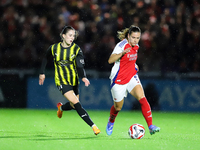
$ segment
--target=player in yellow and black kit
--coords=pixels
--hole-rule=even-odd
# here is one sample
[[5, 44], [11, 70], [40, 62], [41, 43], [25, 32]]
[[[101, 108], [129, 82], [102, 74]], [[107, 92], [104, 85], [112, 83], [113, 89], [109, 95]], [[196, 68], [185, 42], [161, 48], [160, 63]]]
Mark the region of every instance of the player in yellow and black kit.
[[62, 103], [58, 103], [57, 106], [58, 108], [57, 115], [60, 119], [62, 116], [63, 111], [67, 111], [70, 110], [75, 109], [79, 115], [88, 125], [92, 127], [93, 130], [95, 135], [99, 134], [101, 132], [100, 131], [97, 126], [93, 123], [88, 114], [83, 108], [80, 103], [79, 100], [79, 92], [78, 87], [79, 83], [79, 79], [80, 77], [85, 84], [85, 86], [89, 86], [90, 83], [86, 76], [86, 74], [84, 68], [84, 60], [82, 51], [78, 45], [73, 42], [77, 37], [78, 36], [76, 31], [73, 27], [69, 26], [65, 26], [63, 30], [62, 30], [60, 34], [62, 41], [62, 42], [57, 43], [50, 46], [47, 51], [45, 56], [42, 62], [39, 78], [39, 85], [43, 85], [45, 78], [45, 68], [49, 57], [53, 56], [55, 69], [55, 81], [56, 85], [61, 92], [64, 96], [70, 102], [68, 102], [63, 105]]

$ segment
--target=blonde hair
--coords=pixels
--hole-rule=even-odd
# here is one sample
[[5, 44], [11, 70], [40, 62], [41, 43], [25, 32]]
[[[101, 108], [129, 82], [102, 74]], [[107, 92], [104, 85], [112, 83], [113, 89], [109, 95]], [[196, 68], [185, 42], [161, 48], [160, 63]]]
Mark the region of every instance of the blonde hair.
[[120, 31], [117, 31], [117, 37], [121, 40], [125, 39], [125, 37], [126, 39], [129, 31], [129, 28], [126, 28]]
[[117, 31], [117, 37], [121, 40], [125, 39], [126, 38], [127, 40], [128, 36], [129, 33], [129, 35], [133, 32], [140, 32], [141, 34], [141, 31], [139, 27], [132, 25], [128, 28], [126, 28], [120, 31]]

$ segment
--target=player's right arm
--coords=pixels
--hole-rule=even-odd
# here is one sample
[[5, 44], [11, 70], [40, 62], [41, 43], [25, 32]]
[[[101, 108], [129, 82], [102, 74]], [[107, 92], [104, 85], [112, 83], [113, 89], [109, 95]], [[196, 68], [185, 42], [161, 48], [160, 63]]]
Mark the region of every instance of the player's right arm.
[[39, 77], [39, 85], [43, 85], [45, 78], [45, 74], [40, 74]]
[[43, 58], [40, 70], [39, 79], [39, 85], [43, 85], [45, 78], [45, 69], [47, 62], [48, 59], [51, 55], [51, 46], [50, 46], [45, 54], [44, 58]]
[[131, 47], [127, 48], [123, 51], [122, 52], [117, 54], [118, 53], [112, 53], [108, 60], [109, 65], [110, 64], [113, 63], [118, 60], [122, 57], [128, 52], [132, 49], [130, 48]]

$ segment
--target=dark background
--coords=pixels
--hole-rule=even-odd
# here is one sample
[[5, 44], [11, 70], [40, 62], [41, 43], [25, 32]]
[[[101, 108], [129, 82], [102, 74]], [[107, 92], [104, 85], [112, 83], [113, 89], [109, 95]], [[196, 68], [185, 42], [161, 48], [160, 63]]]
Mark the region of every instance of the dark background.
[[[60, 41], [59, 33], [65, 25], [70, 25], [79, 31], [80, 36], [76, 42], [84, 52], [86, 63], [86, 69], [94, 69], [100, 71], [110, 71], [111, 66], [107, 62], [108, 58], [117, 42], [119, 42], [116, 36], [118, 30], [121, 30], [133, 24], [139, 26], [142, 31], [141, 41], [139, 42], [140, 48], [137, 62], [141, 71], [160, 71], [164, 73], [169, 72], [187, 73], [188, 72], [200, 72], [200, 54], [199, 46], [200, 40], [200, 4], [199, 0], [140, 0], [95, 0], [91, 1], [87, 0], [53, 0], [1, 0], [0, 7], [0, 68], [38, 69], [41, 63], [41, 60], [45, 52], [50, 45]], [[47, 68], [52, 69], [53, 65], [49, 64]]]

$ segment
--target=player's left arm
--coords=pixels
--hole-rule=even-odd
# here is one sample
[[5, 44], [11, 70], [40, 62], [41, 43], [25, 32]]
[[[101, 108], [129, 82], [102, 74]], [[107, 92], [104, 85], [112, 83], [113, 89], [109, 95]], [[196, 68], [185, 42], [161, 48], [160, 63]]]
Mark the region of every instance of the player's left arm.
[[86, 73], [84, 68], [85, 62], [84, 61], [84, 57], [81, 49], [80, 49], [76, 57], [76, 66], [79, 78], [83, 79], [82, 80], [85, 84], [85, 86], [89, 86], [90, 83], [88, 79], [87, 78]]

